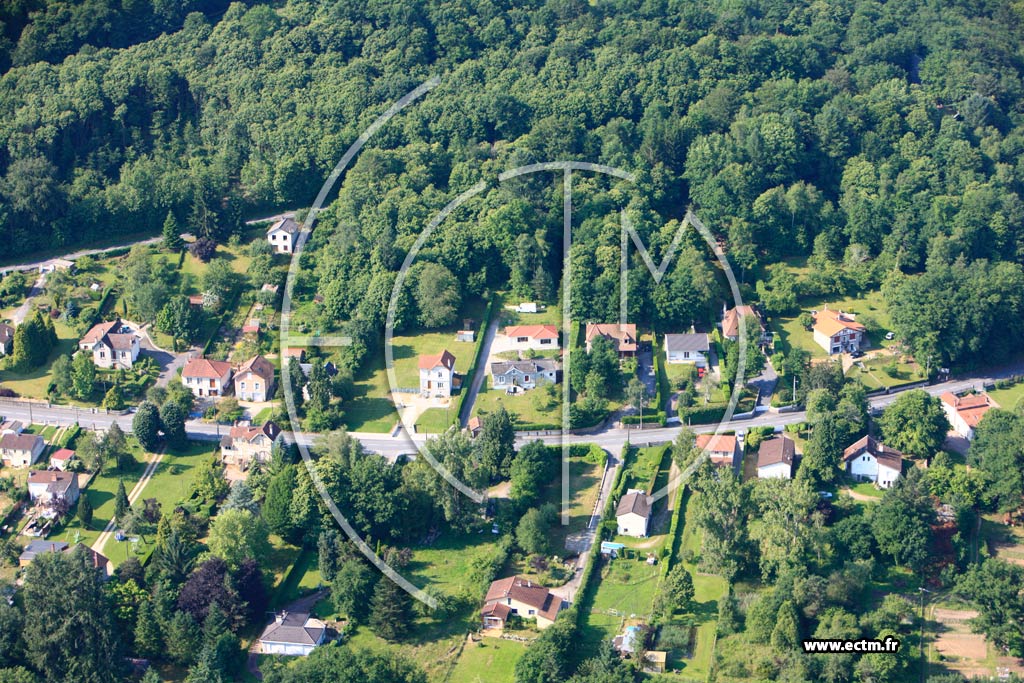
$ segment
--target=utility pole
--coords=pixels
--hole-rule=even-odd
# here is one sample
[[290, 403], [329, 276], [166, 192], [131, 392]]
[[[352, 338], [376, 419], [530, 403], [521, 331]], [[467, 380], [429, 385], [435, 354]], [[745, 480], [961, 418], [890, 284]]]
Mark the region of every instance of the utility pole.
[[918, 588], [920, 597], [921, 611], [921, 624], [919, 640], [919, 646], [921, 662], [920, 673], [920, 679], [921, 683], [925, 682], [926, 661], [924, 651], [925, 608], [925, 594], [932, 592], [922, 586]]

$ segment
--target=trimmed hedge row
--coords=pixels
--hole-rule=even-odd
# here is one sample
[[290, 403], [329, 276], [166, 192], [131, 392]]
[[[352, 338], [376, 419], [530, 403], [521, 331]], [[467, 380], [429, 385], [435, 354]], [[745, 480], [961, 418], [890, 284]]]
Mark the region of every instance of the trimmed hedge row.
[[[490, 298], [485, 308], [479, 335], [476, 342], [473, 359], [463, 378], [463, 385], [459, 401], [457, 416], [460, 421], [467, 398], [470, 394], [470, 386], [480, 360], [483, 347], [484, 338], [486, 337], [493, 312], [495, 301], [498, 295], [494, 294]], [[544, 427], [535, 429], [546, 429]]]

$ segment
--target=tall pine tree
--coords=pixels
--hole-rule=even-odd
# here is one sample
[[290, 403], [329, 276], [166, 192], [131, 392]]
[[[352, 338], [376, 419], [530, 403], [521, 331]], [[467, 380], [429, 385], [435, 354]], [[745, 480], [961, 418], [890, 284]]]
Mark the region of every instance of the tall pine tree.
[[183, 247], [184, 243], [181, 237], [181, 228], [173, 212], [169, 211], [163, 225], [162, 236], [162, 244], [164, 249], [175, 253], [180, 251]]

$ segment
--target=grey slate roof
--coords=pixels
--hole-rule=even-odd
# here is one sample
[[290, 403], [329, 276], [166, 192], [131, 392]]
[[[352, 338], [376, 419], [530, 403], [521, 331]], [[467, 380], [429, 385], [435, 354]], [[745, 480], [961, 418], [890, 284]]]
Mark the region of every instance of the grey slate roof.
[[795, 442], [787, 436], [779, 434], [772, 437], [761, 442], [758, 453], [758, 459], [757, 464], [759, 468], [779, 463], [784, 463], [792, 465], [795, 453]]
[[555, 360], [541, 359], [535, 360], [513, 361], [501, 361], [491, 363], [491, 368], [492, 374], [497, 375], [505, 374], [510, 370], [515, 369], [525, 374], [537, 374], [542, 372], [555, 371], [558, 369], [558, 364]]
[[268, 228], [267, 233], [277, 230], [282, 230], [288, 233], [293, 234], [299, 232], [300, 227], [291, 217], [285, 218], [275, 223]]
[[677, 352], [694, 351], [707, 352], [709, 349], [709, 336], [705, 333], [686, 333], [684, 334], [666, 334], [665, 337], [666, 348], [668, 352]]
[[316, 645], [322, 637], [326, 629], [322, 622], [316, 619], [310, 620], [309, 613], [285, 613], [279, 624], [278, 619], [267, 625], [260, 637], [260, 641], [276, 643], [303, 645]]
[[650, 514], [650, 502], [647, 494], [636, 492], [631, 492], [622, 497], [616, 509], [616, 516], [620, 516], [632, 513], [639, 515], [644, 518], [648, 518]]

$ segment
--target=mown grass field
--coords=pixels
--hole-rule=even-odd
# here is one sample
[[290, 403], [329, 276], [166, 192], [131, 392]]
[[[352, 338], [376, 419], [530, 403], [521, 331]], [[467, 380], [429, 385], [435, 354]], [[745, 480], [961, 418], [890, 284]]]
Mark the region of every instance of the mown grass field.
[[457, 663], [448, 679], [449, 683], [512, 683], [514, 679], [514, 668], [516, 663], [526, 650], [527, 645], [521, 642], [491, 638], [485, 638], [477, 643], [466, 643]]
[[552, 400], [543, 386], [513, 395], [506, 394], [504, 389], [491, 389], [492, 378], [489, 374], [484, 380], [474, 405], [473, 414], [480, 416], [493, 412], [501, 405], [522, 424], [545, 424], [560, 425], [562, 421], [561, 393], [563, 389], [561, 385], [555, 385], [556, 395]]

